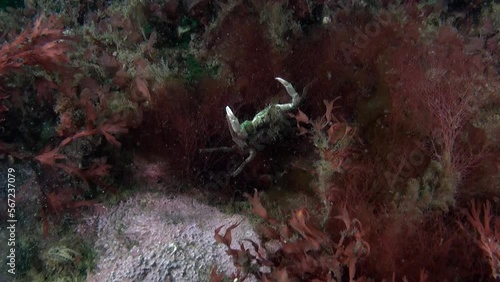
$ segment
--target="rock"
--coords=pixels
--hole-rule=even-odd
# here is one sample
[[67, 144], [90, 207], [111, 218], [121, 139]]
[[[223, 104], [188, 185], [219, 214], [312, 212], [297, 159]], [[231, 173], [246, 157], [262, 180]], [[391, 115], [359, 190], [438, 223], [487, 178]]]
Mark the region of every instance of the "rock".
[[246, 238], [259, 242], [258, 238], [247, 218], [240, 215], [225, 215], [213, 207], [207, 206], [185, 196], [171, 196], [149, 193], [138, 195], [99, 216], [98, 221], [98, 236], [95, 246], [99, 254], [94, 272], [88, 275], [87, 281], [142, 281], [146, 282], [183, 281], [208, 281], [210, 272], [213, 266], [217, 266], [219, 270], [229, 274], [235, 271], [232, 260], [225, 252], [225, 246], [214, 241], [214, 230], [221, 225], [227, 226], [242, 221], [240, 225], [232, 232], [234, 249], [240, 240]]

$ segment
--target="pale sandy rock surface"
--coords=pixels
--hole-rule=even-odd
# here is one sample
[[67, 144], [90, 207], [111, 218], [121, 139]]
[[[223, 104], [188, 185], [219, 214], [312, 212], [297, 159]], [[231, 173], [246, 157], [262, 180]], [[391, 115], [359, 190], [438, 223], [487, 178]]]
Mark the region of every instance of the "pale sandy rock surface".
[[169, 196], [146, 193], [138, 195], [100, 215], [98, 219], [98, 236], [95, 246], [98, 252], [97, 266], [93, 273], [89, 274], [87, 281], [104, 282], [118, 281], [122, 282], [131, 281], [158, 282], [171, 281], [208, 281], [211, 268], [215, 265], [221, 270], [229, 274], [235, 270], [231, 259], [225, 252], [225, 246], [214, 242], [214, 230], [221, 225], [227, 226], [242, 221], [238, 228], [233, 230], [233, 247], [236, 248], [239, 241], [246, 238], [259, 242], [258, 238], [248, 220], [240, 215], [227, 215], [220, 212], [215, 208], [200, 203], [186, 196]]

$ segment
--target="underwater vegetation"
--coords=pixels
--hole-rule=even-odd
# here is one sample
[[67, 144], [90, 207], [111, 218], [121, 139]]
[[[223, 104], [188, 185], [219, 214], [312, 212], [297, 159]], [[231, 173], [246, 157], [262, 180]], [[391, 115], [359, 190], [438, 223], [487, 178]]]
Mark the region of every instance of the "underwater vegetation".
[[[99, 251], [93, 244], [99, 231], [80, 232], [78, 223], [102, 216], [107, 208], [149, 190], [168, 195], [183, 193], [227, 211], [243, 213], [252, 220], [261, 239], [233, 242], [231, 233], [239, 226], [221, 221], [213, 240], [223, 246], [237, 269], [236, 273], [219, 273], [215, 266], [208, 280], [221, 281], [384, 281], [496, 281], [500, 276], [500, 4], [488, 1], [247, 0], [181, 0], [0, 1], [0, 156], [1, 182], [0, 217], [2, 227], [10, 217], [24, 223], [15, 231], [19, 258], [16, 281], [84, 281], [97, 265]], [[301, 100], [288, 111], [277, 111], [279, 126], [266, 118], [269, 111], [290, 101], [291, 94], [274, 77], [292, 83]], [[258, 117], [260, 127], [234, 131], [234, 126], [247, 126]], [[0, 280], [10, 276], [2, 262]], [[15, 190], [3, 185], [15, 177]], [[253, 130], [255, 138], [238, 145]], [[228, 148], [239, 145], [239, 150], [208, 150], [212, 148]], [[244, 153], [251, 146], [252, 159]]]

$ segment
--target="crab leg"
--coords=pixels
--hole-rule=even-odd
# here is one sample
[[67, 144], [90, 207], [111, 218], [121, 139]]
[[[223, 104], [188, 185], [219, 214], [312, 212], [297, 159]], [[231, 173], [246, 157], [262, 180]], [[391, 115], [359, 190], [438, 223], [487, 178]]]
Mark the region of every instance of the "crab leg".
[[239, 167], [230, 175], [233, 177], [235, 177], [241, 173], [245, 166], [249, 163], [255, 158], [257, 152], [254, 148], [250, 148], [248, 149], [249, 155], [245, 160], [245, 161], [241, 163]]

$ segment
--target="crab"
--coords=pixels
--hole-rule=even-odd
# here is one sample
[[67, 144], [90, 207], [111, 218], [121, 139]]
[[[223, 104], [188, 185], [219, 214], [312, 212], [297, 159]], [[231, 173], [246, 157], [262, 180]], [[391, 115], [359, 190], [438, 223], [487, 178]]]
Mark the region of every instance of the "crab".
[[279, 104], [275, 103], [271, 104], [261, 111], [256, 114], [252, 120], [247, 120], [241, 123], [239, 121], [229, 106], [225, 106], [226, 118], [232, 139], [235, 144], [230, 147], [221, 147], [202, 149], [201, 152], [211, 152], [220, 151], [225, 152], [240, 151], [249, 155], [242, 162], [231, 175], [233, 177], [239, 175], [243, 170], [255, 157], [262, 145], [272, 140], [276, 140], [287, 123], [286, 120], [285, 112], [296, 109], [301, 102], [301, 98], [291, 83], [279, 77], [274, 78], [285, 87], [285, 89], [292, 99], [291, 103]]

